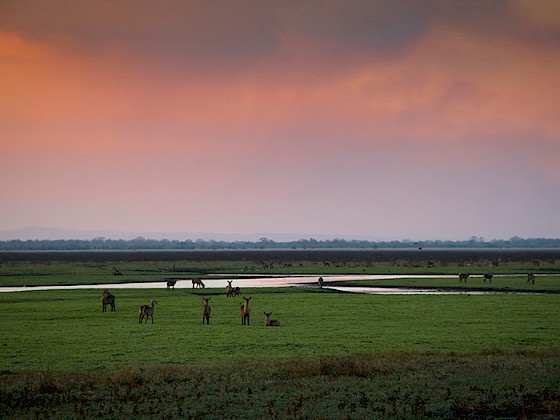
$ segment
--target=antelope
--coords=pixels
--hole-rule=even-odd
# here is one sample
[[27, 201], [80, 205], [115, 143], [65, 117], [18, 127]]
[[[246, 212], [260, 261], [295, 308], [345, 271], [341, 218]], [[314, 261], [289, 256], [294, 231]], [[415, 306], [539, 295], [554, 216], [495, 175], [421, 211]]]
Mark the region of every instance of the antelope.
[[233, 296], [239, 296], [240, 294], [240, 287], [236, 286], [238, 287], [233, 288], [233, 292], [232, 290]]
[[167, 281], [167, 289], [173, 288], [173, 291], [175, 286], [175, 285], [177, 281], [176, 279], [172, 279], [172, 280]]
[[252, 297], [246, 298], [244, 297], [242, 298], [246, 301], [241, 305], [240, 309], [240, 313], [242, 322], [242, 325], [245, 325], [246, 322], [248, 326], [249, 324], [249, 319], [250, 311], [249, 302], [251, 298]]
[[227, 297], [233, 297], [233, 292], [232, 281], [227, 281], [228, 285], [226, 287], [226, 291]]
[[203, 282], [199, 279], [192, 279], [192, 286], [193, 288], [197, 287], [200, 288], [200, 287], [204, 288], [205, 286]]
[[146, 305], [141, 305], [139, 308], [139, 323], [143, 323], [142, 322], [143, 317], [145, 317], [145, 323], [147, 323], [149, 317], [151, 317], [152, 323], [153, 325], [153, 316], [155, 312], [157, 302], [155, 299], [151, 299], [150, 306]]
[[486, 282], [486, 280], [488, 280], [490, 284], [491, 283], [493, 276], [493, 274], [484, 274], [484, 282]]
[[535, 275], [533, 273], [529, 273], [527, 276], [527, 284], [535, 284]]
[[470, 274], [466, 274], [463, 273], [459, 274], [459, 282], [463, 282], [463, 280], [466, 284], [467, 278], [468, 278]]
[[277, 320], [270, 320], [270, 316], [272, 313], [273, 312], [266, 314], [268, 313], [264, 312], [265, 318], [264, 322], [264, 326], [280, 326], [280, 322]]
[[211, 309], [209, 305], [209, 302], [210, 298], [203, 298], [204, 304], [203, 303], [202, 314], [203, 316], [202, 321], [203, 325], [206, 318], [206, 323], [209, 324], [210, 315], [211, 313]]
[[318, 283], [319, 288], [322, 288], [323, 286], [323, 279], [324, 278], [320, 277], [319, 276]]
[[111, 311], [115, 311], [116, 310], [115, 305], [115, 296], [111, 294], [108, 290], [109, 289], [105, 289], [101, 298], [103, 312], [106, 312], [106, 306], [109, 305], [111, 306]]

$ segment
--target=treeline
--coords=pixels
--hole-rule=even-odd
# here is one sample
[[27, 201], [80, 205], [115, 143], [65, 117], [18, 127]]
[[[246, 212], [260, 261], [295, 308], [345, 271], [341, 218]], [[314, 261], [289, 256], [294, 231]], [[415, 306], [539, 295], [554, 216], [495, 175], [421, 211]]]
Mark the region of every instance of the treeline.
[[560, 248], [560, 239], [534, 238], [525, 239], [516, 236], [506, 240], [487, 240], [473, 236], [469, 240], [459, 241], [438, 240], [422, 241], [399, 240], [391, 241], [374, 241], [335, 239], [329, 240], [303, 239], [292, 241], [279, 242], [262, 237], [259, 241], [222, 241], [197, 239], [181, 241], [177, 240], [158, 240], [139, 237], [131, 240], [99, 238], [88, 240], [18, 240], [0, 241], [0, 250], [10, 251], [71, 250], [202, 250], [225, 249], [239, 250], [248, 249], [350, 249], [415, 248]]

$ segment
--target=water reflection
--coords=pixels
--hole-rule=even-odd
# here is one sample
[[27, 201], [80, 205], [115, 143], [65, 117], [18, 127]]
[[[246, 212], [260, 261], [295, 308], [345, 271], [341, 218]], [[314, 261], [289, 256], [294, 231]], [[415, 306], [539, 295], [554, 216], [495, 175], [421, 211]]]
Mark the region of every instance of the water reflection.
[[[442, 275], [438, 276], [430, 275], [340, 275], [328, 276], [322, 275], [324, 282], [324, 288], [345, 292], [373, 294], [485, 294], [508, 293], [512, 292], [445, 290], [440, 290], [427, 288], [423, 289], [394, 288], [386, 287], [356, 287], [328, 286], [332, 282], [356, 280], [373, 280], [419, 278], [429, 278], [433, 279], [456, 278], [456, 275]], [[319, 275], [309, 276], [283, 276], [240, 278], [230, 275], [226, 275], [221, 279], [203, 279], [206, 289], [225, 288], [228, 281], [232, 281], [234, 286], [238, 286], [242, 288], [253, 287], [263, 287], [316, 286]], [[123, 283], [103, 284], [73, 285], [18, 287], [0, 287], [0, 292], [11, 292], [57, 290], [94, 289], [133, 289], [166, 288], [166, 280], [156, 282]], [[175, 288], [192, 288], [191, 279], [178, 279]]]

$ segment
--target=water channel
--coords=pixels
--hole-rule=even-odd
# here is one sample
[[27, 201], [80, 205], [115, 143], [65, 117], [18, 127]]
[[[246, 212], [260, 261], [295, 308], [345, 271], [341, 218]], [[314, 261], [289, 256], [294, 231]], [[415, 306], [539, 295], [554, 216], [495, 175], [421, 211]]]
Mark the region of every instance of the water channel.
[[[346, 292], [350, 292], [366, 294], [493, 294], [519, 293], [518, 292], [504, 291], [442, 290], [432, 288], [381, 287], [347, 287], [330, 285], [328, 283], [355, 280], [373, 280], [419, 278], [429, 278], [433, 279], [456, 278], [456, 275], [371, 275], [337, 275], [323, 276], [324, 284], [323, 288]], [[257, 276], [249, 278], [239, 278], [229, 275], [219, 279], [204, 279], [205, 289], [212, 289], [225, 288], [229, 280], [234, 285], [242, 288], [277, 287], [317, 287], [317, 281], [320, 275], [308, 276], [271, 276], [267, 277]], [[71, 285], [0, 287], [0, 292], [12, 292], [58, 290], [95, 289], [139, 289], [166, 288], [166, 280], [156, 282], [119, 283], [105, 284], [91, 284]], [[175, 288], [192, 288], [191, 279], [178, 279]]]

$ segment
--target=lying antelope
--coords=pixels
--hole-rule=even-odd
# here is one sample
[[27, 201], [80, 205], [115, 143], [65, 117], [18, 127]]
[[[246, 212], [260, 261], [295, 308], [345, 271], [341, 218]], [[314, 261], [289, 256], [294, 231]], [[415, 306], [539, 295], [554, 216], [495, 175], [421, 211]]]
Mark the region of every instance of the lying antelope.
[[460, 273], [459, 276], [459, 282], [463, 282], [463, 280], [466, 284], [467, 279], [470, 275], [471, 274]]
[[206, 320], [206, 323], [209, 324], [210, 315], [211, 313], [211, 309], [209, 305], [209, 302], [210, 298], [203, 298], [204, 304], [203, 303], [202, 314], [203, 316], [202, 321], [203, 325], [205, 320]]
[[142, 323], [142, 320], [145, 316], [145, 322], [146, 324], [150, 316], [153, 324], [153, 315], [154, 315], [157, 302], [155, 299], [151, 299], [150, 306], [146, 305], [141, 305], [139, 308], [139, 323]]
[[177, 281], [176, 279], [172, 279], [172, 280], [167, 281], [167, 289], [169, 290], [171, 288], [174, 290], [175, 285]]
[[268, 313], [264, 312], [265, 318], [264, 322], [264, 326], [280, 326], [280, 322], [277, 320], [270, 320], [270, 315], [271, 317], [272, 312], [267, 314]]
[[103, 312], [106, 312], [106, 306], [110, 304], [111, 310], [111, 311], [115, 311], [116, 310], [115, 305], [115, 296], [111, 294], [108, 290], [109, 289], [105, 289], [101, 298]]
[[205, 286], [203, 282], [199, 279], [192, 279], [192, 288], [198, 287], [199, 288], [205, 288]]
[[533, 273], [529, 273], [527, 276], [527, 284], [535, 284], [535, 275]]
[[323, 286], [323, 279], [324, 278], [320, 277], [319, 276], [318, 283], [319, 288], [322, 288]]
[[246, 298], [244, 297], [242, 298], [246, 301], [241, 305], [240, 309], [240, 313], [242, 322], [242, 325], [246, 325], [245, 324], [249, 325], [249, 319], [250, 311], [249, 302], [251, 298], [252, 297]]
[[227, 281], [228, 285], [226, 287], [226, 293], [227, 297], [233, 297], [233, 292], [232, 281]]

